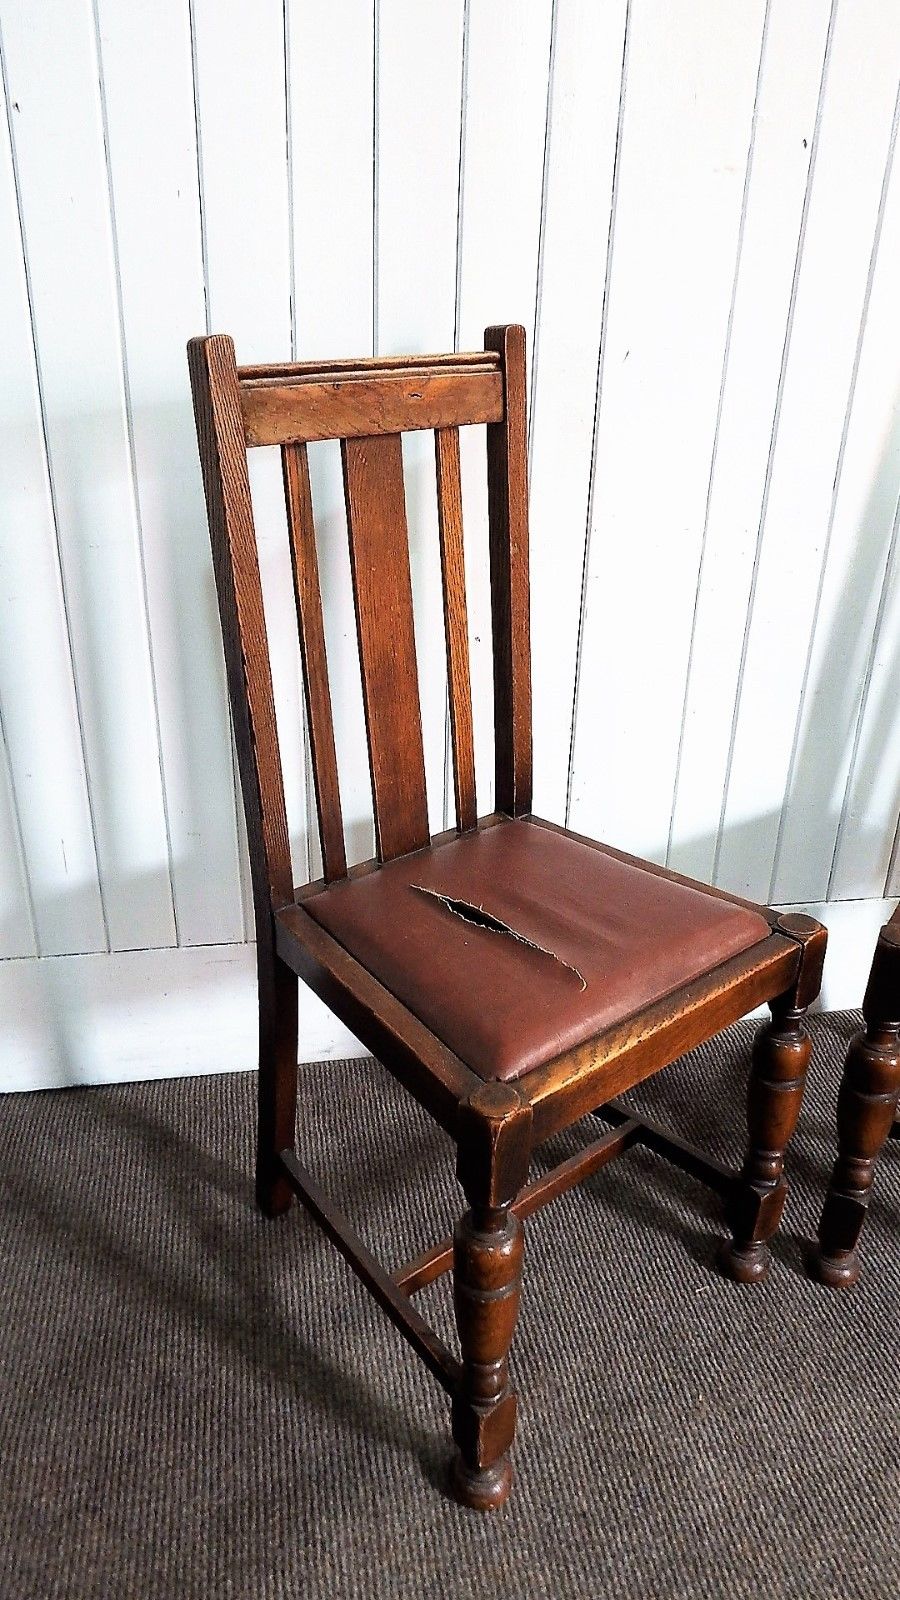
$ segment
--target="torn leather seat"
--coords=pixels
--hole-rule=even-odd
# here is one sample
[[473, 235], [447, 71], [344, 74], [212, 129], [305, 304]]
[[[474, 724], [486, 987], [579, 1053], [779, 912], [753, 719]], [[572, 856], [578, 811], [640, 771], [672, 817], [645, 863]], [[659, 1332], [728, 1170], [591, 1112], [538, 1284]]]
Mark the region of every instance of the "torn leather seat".
[[620, 1021], [765, 938], [771, 931], [767, 920], [746, 906], [673, 880], [533, 819], [506, 819], [388, 862], [363, 876], [339, 880], [304, 900], [304, 909], [482, 1079], [512, 1080]]

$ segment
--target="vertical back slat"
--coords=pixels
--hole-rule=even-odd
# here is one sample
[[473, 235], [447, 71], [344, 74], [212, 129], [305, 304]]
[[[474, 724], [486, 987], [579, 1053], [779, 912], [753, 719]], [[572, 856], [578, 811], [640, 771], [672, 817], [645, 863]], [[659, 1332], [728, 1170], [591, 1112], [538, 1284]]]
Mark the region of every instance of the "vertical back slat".
[[474, 828], [477, 818], [472, 708], [462, 517], [459, 433], [456, 427], [436, 429], [435, 440], [438, 513], [449, 701], [453, 758], [455, 804], [457, 828], [462, 831]]
[[527, 468], [525, 335], [522, 326], [510, 325], [487, 328], [484, 348], [499, 352], [503, 360], [505, 383], [505, 420], [487, 426], [487, 436], [495, 730], [496, 808], [517, 816], [530, 811], [532, 800], [532, 762]]
[[341, 444], [351, 561], [378, 856], [382, 862], [424, 846], [429, 840], [424, 758], [415, 646], [401, 441], [397, 433], [343, 440]]
[[266, 939], [272, 909], [293, 901], [291, 861], [280, 757], [237, 372], [233, 342], [227, 335], [191, 340], [188, 350], [195, 413], [239, 766], [246, 813], [258, 939]]
[[327, 882], [346, 875], [347, 868], [321, 598], [307, 452], [306, 445], [286, 445], [281, 449], [296, 607], [324, 875]]

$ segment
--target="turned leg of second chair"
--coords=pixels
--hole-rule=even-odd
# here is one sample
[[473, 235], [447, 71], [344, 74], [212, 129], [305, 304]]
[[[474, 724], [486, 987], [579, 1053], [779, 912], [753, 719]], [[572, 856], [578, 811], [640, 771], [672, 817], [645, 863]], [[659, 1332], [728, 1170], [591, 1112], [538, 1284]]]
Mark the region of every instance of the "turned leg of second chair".
[[838, 1153], [821, 1218], [818, 1250], [811, 1259], [812, 1274], [829, 1287], [842, 1288], [856, 1284], [860, 1269], [858, 1242], [866, 1217], [877, 1159], [892, 1129], [900, 1085], [900, 1022], [886, 1019], [900, 1016], [900, 930], [890, 923], [881, 931], [863, 1007], [867, 1027], [851, 1040], [840, 1088], [837, 1113]]

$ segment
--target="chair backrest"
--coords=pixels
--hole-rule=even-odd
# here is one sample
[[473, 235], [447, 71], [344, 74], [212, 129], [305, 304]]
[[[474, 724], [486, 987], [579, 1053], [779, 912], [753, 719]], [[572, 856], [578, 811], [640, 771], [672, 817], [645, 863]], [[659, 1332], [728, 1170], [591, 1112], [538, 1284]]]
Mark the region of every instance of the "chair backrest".
[[428, 844], [429, 830], [400, 434], [426, 428], [435, 433], [438, 511], [457, 829], [471, 829], [477, 818], [461, 500], [459, 427], [486, 423], [494, 686], [496, 807], [516, 816], [531, 806], [531, 726], [524, 330], [516, 325], [486, 329], [483, 353], [237, 367], [232, 339], [218, 335], [193, 340], [187, 346], [258, 915], [293, 899], [289, 840], [247, 459], [250, 446], [279, 445], [281, 452], [309, 735], [325, 879], [341, 878], [347, 871], [306, 446], [311, 440], [340, 439], [378, 859], [384, 861]]

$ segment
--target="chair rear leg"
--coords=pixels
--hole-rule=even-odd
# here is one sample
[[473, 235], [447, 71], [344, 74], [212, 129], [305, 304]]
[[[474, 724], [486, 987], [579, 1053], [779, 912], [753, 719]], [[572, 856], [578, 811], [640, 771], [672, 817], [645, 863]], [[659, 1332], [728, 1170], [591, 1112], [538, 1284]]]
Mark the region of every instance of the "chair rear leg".
[[779, 919], [778, 928], [801, 943], [801, 963], [793, 989], [770, 1003], [771, 1021], [762, 1026], [754, 1043], [747, 1103], [748, 1149], [730, 1204], [729, 1219], [733, 1237], [720, 1256], [723, 1271], [735, 1281], [749, 1285], [766, 1277], [770, 1263], [768, 1244], [780, 1224], [787, 1192], [783, 1159], [799, 1117], [812, 1046], [805, 1022], [807, 1008], [819, 993], [827, 934], [811, 917], [790, 914]]
[[454, 1304], [461, 1348], [462, 1376], [452, 1400], [452, 1431], [456, 1450], [452, 1471], [453, 1494], [468, 1507], [485, 1511], [501, 1505], [509, 1495], [513, 1475], [509, 1457], [516, 1425], [516, 1397], [509, 1380], [508, 1359], [519, 1308], [523, 1251], [523, 1229], [509, 1208], [527, 1176], [530, 1155], [531, 1113], [510, 1085], [486, 1084], [460, 1109], [458, 1175], [471, 1206], [457, 1225], [454, 1237]]
[[257, 940], [257, 957], [259, 1000], [259, 1048], [256, 1193], [260, 1209], [268, 1216], [280, 1215], [290, 1206], [293, 1196], [278, 1160], [281, 1150], [294, 1148], [297, 1090], [298, 1020], [298, 984], [296, 976], [280, 959], [267, 941]]

